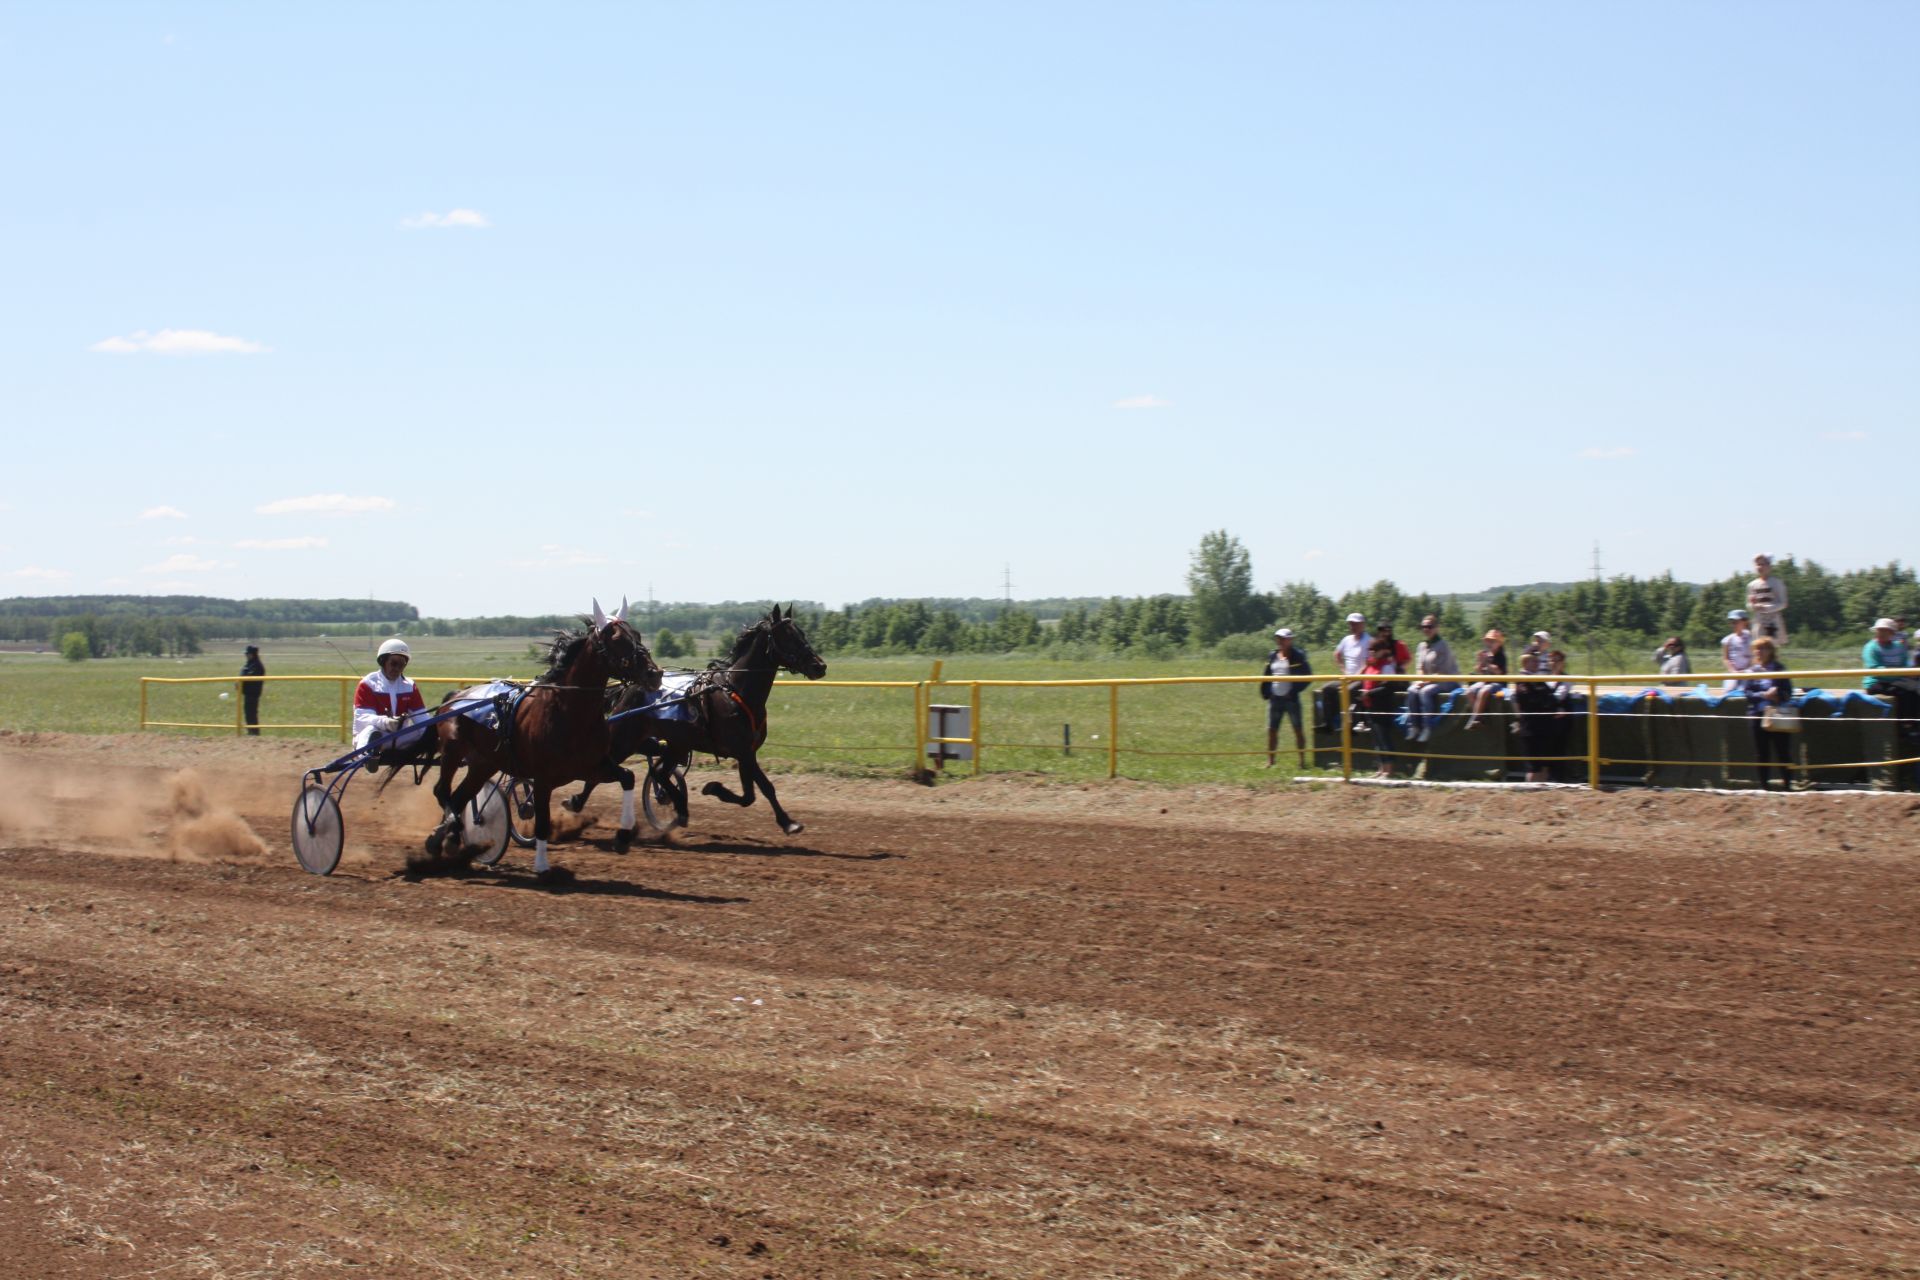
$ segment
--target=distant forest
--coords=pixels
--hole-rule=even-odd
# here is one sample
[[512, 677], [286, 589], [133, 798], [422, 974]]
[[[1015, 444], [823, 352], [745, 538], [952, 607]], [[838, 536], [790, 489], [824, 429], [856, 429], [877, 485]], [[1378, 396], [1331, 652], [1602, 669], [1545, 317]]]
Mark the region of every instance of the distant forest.
[[[1596, 649], [1624, 659], [1676, 634], [1697, 649], [1712, 650], [1727, 629], [1726, 613], [1744, 604], [1745, 573], [1698, 585], [1664, 575], [1531, 584], [1442, 597], [1404, 591], [1389, 580], [1329, 597], [1311, 583], [1293, 582], [1267, 592], [1254, 590], [1251, 559], [1236, 538], [1222, 531], [1208, 534], [1192, 555], [1186, 593], [1138, 597], [1061, 597], [1021, 601], [987, 598], [873, 598], [835, 610], [807, 600], [791, 602], [815, 647], [824, 653], [930, 654], [1043, 651], [1069, 657], [1133, 654], [1154, 658], [1201, 652], [1239, 660], [1265, 654], [1274, 625], [1289, 625], [1308, 648], [1325, 648], [1341, 635], [1348, 612], [1394, 622], [1409, 640], [1426, 612], [1440, 616], [1443, 631], [1464, 649], [1481, 629], [1497, 626], [1513, 637], [1546, 628], [1565, 649]], [[404, 601], [268, 599], [128, 595], [0, 598], [0, 641], [61, 647], [77, 634], [88, 656], [191, 654], [209, 640], [264, 640], [325, 634], [530, 636], [577, 625], [576, 615], [508, 615], [454, 619], [425, 617]], [[1815, 562], [1784, 557], [1775, 566], [1789, 593], [1788, 625], [1795, 646], [1828, 647], [1860, 643], [1875, 616], [1920, 618], [1920, 581], [1899, 561], [1837, 575]], [[710, 653], [773, 606], [773, 600], [709, 603], [635, 603], [629, 610], [662, 657]]]

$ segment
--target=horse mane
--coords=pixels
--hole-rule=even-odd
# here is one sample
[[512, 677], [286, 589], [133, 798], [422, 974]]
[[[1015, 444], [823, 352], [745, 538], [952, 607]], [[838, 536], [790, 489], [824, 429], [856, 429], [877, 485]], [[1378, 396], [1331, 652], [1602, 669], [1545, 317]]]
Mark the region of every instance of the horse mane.
[[534, 682], [544, 684], [557, 683], [579, 655], [581, 648], [589, 642], [589, 633], [555, 630], [546, 658], [549, 669]]
[[709, 669], [716, 670], [728, 667], [745, 657], [757, 635], [770, 629], [770, 619], [761, 618], [743, 627], [736, 638], [731, 651], [726, 658], [715, 658], [708, 663]]

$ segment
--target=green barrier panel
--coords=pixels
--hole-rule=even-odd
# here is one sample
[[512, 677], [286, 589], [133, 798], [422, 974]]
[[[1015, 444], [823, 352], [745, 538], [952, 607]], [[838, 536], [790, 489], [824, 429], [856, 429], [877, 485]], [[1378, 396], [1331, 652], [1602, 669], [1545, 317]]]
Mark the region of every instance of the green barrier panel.
[[1652, 698], [1642, 702], [1648, 728], [1648, 758], [1665, 762], [1650, 767], [1650, 780], [1654, 785], [1670, 787], [1719, 786], [1722, 776], [1724, 753], [1721, 738], [1710, 709], [1702, 699], [1684, 696], [1670, 699]]
[[[1853, 759], [1867, 761], [1891, 759], [1896, 755], [1899, 743], [1896, 727], [1891, 719], [1891, 706], [1877, 700], [1849, 699], [1842, 715], [1851, 732], [1846, 735]], [[1853, 785], [1869, 787], [1876, 790], [1891, 790], [1895, 787], [1894, 768], [1886, 765], [1872, 765], [1857, 771], [1822, 771], [1826, 773], [1849, 773], [1854, 778]]]
[[[1844, 717], [1837, 698], [1822, 697], [1804, 701], [1802, 706], [1803, 728], [1795, 748], [1796, 760], [1811, 766], [1856, 761], [1862, 759], [1859, 735]], [[1865, 768], [1849, 769], [1812, 769], [1804, 775], [1806, 783], [1815, 787], [1858, 787], [1866, 785], [1867, 778]]]
[[[1643, 761], [1653, 758], [1649, 737], [1651, 721], [1647, 715], [1649, 700], [1643, 697], [1634, 699], [1631, 712], [1602, 714], [1599, 718], [1599, 753], [1603, 761]], [[1648, 785], [1651, 780], [1650, 766], [1638, 763], [1603, 763], [1600, 769], [1603, 783], [1632, 786]], [[1655, 699], [1653, 705], [1660, 705]]]
[[1724, 697], [1713, 710], [1712, 719], [1719, 757], [1723, 762], [1723, 785], [1736, 788], [1757, 788], [1759, 784], [1756, 764], [1759, 749], [1753, 740], [1746, 696], [1742, 694]]
[[1421, 777], [1430, 781], [1498, 781], [1505, 770], [1508, 739], [1507, 725], [1511, 723], [1501, 698], [1489, 699], [1487, 714], [1473, 731], [1465, 728], [1470, 714], [1468, 697], [1463, 693], [1456, 702], [1454, 713], [1440, 718], [1431, 740], [1416, 747], [1441, 754], [1471, 757], [1467, 759], [1431, 759], [1423, 762]]

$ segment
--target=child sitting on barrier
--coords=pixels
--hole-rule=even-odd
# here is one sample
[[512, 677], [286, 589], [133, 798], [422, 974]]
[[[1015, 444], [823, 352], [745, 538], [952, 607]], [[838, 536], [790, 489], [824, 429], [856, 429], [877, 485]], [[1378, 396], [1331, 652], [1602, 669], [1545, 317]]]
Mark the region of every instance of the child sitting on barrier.
[[[1476, 654], [1475, 675], [1493, 675], [1505, 676], [1508, 672], [1508, 663], [1504, 648], [1504, 633], [1497, 629], [1491, 629], [1484, 635], [1484, 647]], [[1470, 685], [1467, 690], [1470, 700], [1470, 714], [1465, 729], [1477, 729], [1488, 700], [1492, 694], [1505, 688], [1504, 682], [1480, 681]]]

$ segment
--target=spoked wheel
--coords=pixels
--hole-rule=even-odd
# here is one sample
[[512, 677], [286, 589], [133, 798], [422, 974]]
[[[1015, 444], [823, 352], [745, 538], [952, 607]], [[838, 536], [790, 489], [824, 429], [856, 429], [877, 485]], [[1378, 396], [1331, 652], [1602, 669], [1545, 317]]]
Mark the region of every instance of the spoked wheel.
[[494, 782], [489, 782], [476, 798], [464, 825], [466, 846], [477, 850], [472, 860], [475, 865], [490, 867], [496, 865], [504, 855], [512, 829], [510, 815], [512, 806], [509, 794]]
[[293, 848], [302, 867], [311, 874], [329, 876], [337, 867], [343, 849], [344, 827], [338, 803], [325, 787], [309, 785], [304, 787], [293, 808], [291, 830]]
[[641, 785], [642, 810], [647, 821], [657, 832], [666, 833], [679, 823], [675, 797], [685, 794], [686, 763], [678, 763], [663, 769], [661, 760], [652, 759]]
[[508, 801], [509, 835], [513, 843], [520, 848], [532, 848], [535, 844], [535, 820], [532, 783], [521, 779], [509, 779], [503, 789]]

